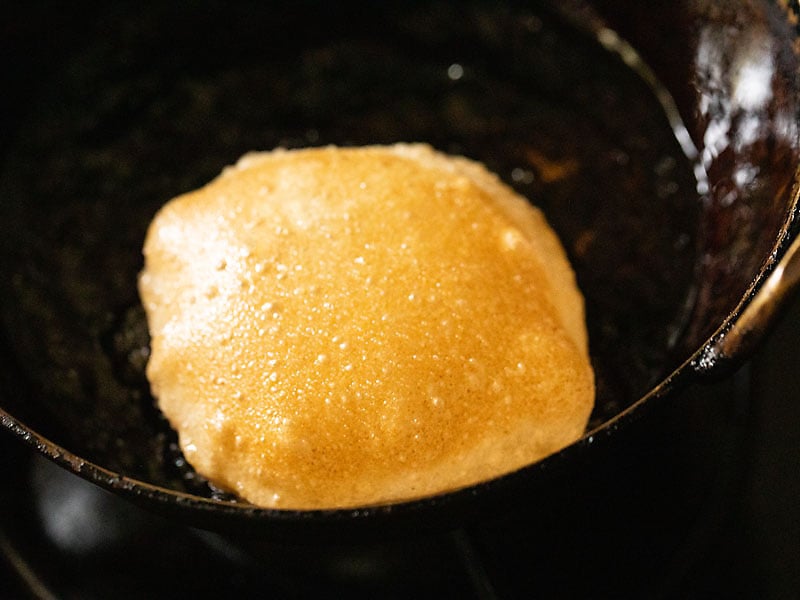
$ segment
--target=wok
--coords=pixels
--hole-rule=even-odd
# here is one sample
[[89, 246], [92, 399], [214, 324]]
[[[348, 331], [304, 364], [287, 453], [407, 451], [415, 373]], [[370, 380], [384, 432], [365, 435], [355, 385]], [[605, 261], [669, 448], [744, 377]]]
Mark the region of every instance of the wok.
[[[798, 60], [794, 50], [796, 13], [782, 2], [600, 2], [591, 3], [383, 3], [372, 7], [299, 2], [286, 9], [251, 3], [234, 9], [213, 2], [142, 9], [122, 3], [58, 14], [37, 5], [6, 26], [5, 42], [16, 58], [4, 71], [6, 98], [0, 198], [2, 297], [0, 421], [5, 431], [78, 476], [158, 513], [204, 529], [276, 542], [350, 541], [473, 528], [487, 546], [503, 534], [485, 531], [533, 531], [543, 545], [570, 531], [558, 547], [587, 548], [581, 535], [599, 531], [633, 546], [690, 518], [726, 456], [728, 435], [737, 410], [730, 387], [736, 368], [754, 352], [800, 278], [797, 202], [798, 132]], [[584, 293], [599, 398], [587, 435], [564, 451], [502, 478], [426, 499], [350, 510], [288, 511], [255, 508], [210, 486], [182, 460], [173, 433], [154, 406], [144, 375], [149, 337], [135, 287], [145, 229], [156, 210], [171, 197], [203, 184], [247, 150], [327, 144], [389, 143], [419, 140], [481, 161], [542, 208], [564, 241]], [[657, 528], [644, 517], [654, 505], [665, 510]]]

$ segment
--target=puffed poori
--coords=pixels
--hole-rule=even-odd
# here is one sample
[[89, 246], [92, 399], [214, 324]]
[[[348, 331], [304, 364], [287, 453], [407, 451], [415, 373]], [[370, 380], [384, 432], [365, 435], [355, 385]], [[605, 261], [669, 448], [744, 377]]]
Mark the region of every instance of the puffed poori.
[[583, 435], [594, 401], [594, 378], [588, 355], [583, 300], [562, 246], [540, 212], [475, 161], [440, 154], [426, 145], [401, 145], [354, 148], [329, 147], [248, 154], [205, 187], [172, 200], [159, 211], [148, 230], [139, 285], [152, 336], [147, 375], [160, 408], [178, 434], [181, 448], [190, 465], [215, 484], [259, 506], [294, 509], [353, 507], [416, 498], [458, 488], [508, 473], [562, 449]]

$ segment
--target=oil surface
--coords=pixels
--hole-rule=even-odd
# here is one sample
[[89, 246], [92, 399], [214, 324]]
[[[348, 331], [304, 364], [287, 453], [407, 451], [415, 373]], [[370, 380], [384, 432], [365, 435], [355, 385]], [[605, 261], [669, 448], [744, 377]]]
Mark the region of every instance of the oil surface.
[[[2, 243], [2, 336], [16, 394], [5, 408], [54, 441], [110, 469], [171, 488], [209, 495], [217, 493], [185, 466], [168, 426], [154, 407], [144, 375], [149, 339], [136, 288], [145, 229], [156, 210], [171, 197], [202, 185], [246, 151], [328, 144], [347, 145], [423, 141], [445, 151], [479, 160], [543, 209], [567, 248], [586, 297], [592, 359], [597, 373], [598, 399], [592, 425], [601, 423], [635, 401], [682, 357], [672, 355], [694, 285], [699, 207], [694, 176], [659, 102], [639, 76], [594, 40], [546, 11], [508, 9], [491, 4], [435, 5], [401, 9], [369, 7], [357, 22], [350, 14], [326, 13], [312, 23], [306, 14], [268, 15], [236, 14], [223, 10], [134, 14], [115, 7], [100, 15], [94, 32], [47, 82], [14, 141], [0, 179]], [[375, 19], [371, 29], [359, 26], [365, 19]]]

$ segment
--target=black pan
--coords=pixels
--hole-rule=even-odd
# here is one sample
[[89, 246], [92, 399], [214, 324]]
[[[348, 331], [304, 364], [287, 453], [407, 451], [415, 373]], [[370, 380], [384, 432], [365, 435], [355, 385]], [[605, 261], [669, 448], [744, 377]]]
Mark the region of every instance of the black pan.
[[[162, 514], [211, 530], [277, 540], [349, 539], [409, 531], [438, 531], [536, 511], [567, 521], [592, 509], [576, 499], [591, 488], [596, 507], [614, 504], [601, 481], [627, 469], [626, 494], [645, 471], [658, 470], [658, 457], [681, 455], [681, 439], [712, 440], [725, 399], [713, 396], [705, 381], [726, 379], [753, 351], [797, 281], [800, 264], [797, 238], [798, 88], [793, 15], [781, 2], [743, 1], [726, 3], [680, 2], [523, 3], [372, 3], [368, 6], [300, 2], [283, 9], [257, 3], [229, 8], [214, 2], [143, 9], [120, 2], [62, 15], [35, 5], [5, 25], [5, 42], [14, 57], [4, 74], [8, 89], [0, 193], [1, 302], [0, 421], [6, 431], [79, 476]], [[289, 511], [257, 509], [214, 488], [184, 463], [169, 427], [154, 406], [144, 375], [149, 338], [135, 287], [145, 229], [156, 210], [173, 196], [201, 185], [248, 150], [328, 144], [388, 143], [419, 140], [482, 161], [543, 208], [566, 244], [585, 295], [599, 399], [586, 437], [559, 454], [500, 479], [423, 500], [349, 510]], [[696, 472], [660, 472], [659, 495], [701, 480]], [[674, 451], [662, 452], [665, 439], [675, 443]], [[631, 511], [630, 497], [617, 507]]]

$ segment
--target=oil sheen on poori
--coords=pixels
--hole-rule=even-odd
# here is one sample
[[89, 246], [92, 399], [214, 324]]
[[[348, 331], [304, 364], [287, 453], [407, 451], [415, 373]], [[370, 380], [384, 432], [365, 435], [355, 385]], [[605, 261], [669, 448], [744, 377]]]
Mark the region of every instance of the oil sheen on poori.
[[248, 154], [205, 187], [172, 200], [154, 217], [144, 245], [145, 265], [138, 282], [151, 334], [151, 354], [146, 372], [159, 406], [177, 433], [185, 458], [207, 479], [258, 506], [293, 509], [356, 507], [416, 498], [451, 490], [508, 473], [562, 449], [583, 435], [594, 401], [594, 379], [588, 353], [583, 301], [563, 248], [541, 213], [477, 162], [440, 153], [421, 143], [353, 148], [327, 147]]

